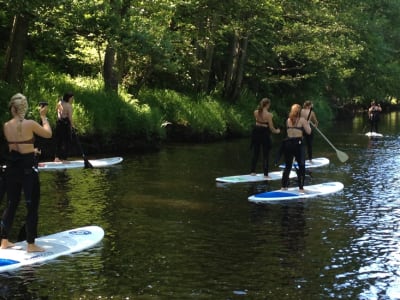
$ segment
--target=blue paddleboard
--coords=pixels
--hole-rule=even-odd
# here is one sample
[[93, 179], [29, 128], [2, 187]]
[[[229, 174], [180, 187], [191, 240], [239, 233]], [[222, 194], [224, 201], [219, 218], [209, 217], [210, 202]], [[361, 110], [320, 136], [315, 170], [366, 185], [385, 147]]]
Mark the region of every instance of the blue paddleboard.
[[285, 200], [302, 199], [307, 198], [311, 198], [324, 195], [335, 193], [341, 191], [345, 186], [340, 182], [326, 182], [326, 183], [304, 186], [305, 193], [300, 193], [298, 187], [289, 188], [288, 190], [276, 190], [268, 192], [265, 192], [253, 195], [247, 198], [249, 201], [257, 203], [270, 202]]

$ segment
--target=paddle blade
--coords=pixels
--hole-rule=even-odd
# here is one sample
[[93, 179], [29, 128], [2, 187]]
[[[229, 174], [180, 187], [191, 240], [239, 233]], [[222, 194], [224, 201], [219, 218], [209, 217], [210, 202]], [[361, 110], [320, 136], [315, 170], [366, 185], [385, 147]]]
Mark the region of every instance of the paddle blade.
[[93, 166], [86, 157], [85, 159], [84, 157], [84, 168], [93, 168]]
[[345, 152], [338, 150], [336, 151], [338, 159], [343, 163], [347, 161], [349, 158], [349, 157]]

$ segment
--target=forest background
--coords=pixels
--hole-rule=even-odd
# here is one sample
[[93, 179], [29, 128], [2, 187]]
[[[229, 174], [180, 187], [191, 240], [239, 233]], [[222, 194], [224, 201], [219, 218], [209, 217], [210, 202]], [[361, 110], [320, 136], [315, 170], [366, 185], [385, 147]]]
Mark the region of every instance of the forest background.
[[74, 111], [75, 126], [89, 153], [158, 149], [163, 141], [179, 141], [200, 142], [247, 136], [253, 123], [253, 112], [261, 98], [270, 97], [276, 125], [282, 127], [291, 104], [312, 100], [318, 116], [325, 124], [337, 118], [351, 118], [357, 110], [367, 108], [372, 100], [377, 100], [387, 111], [398, 104], [400, 65], [400, 0], [189, 0], [0, 0], [0, 62], [2, 67], [0, 81], [1, 102], [0, 116], [2, 123], [9, 118], [8, 101], [15, 92], [23, 92], [28, 98], [31, 118], [38, 119], [38, 101], [49, 101], [49, 119], [54, 128], [56, 118], [55, 105], [64, 92], [71, 91], [75, 94]]

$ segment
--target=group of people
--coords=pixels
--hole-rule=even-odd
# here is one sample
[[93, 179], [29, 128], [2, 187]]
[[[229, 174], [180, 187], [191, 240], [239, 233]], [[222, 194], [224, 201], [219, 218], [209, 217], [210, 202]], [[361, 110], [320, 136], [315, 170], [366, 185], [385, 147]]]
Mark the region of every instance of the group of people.
[[[305, 157], [304, 144], [307, 144], [308, 158], [312, 164], [312, 148], [313, 134], [310, 123], [314, 126], [318, 126], [318, 121], [311, 101], [306, 101], [302, 107], [298, 104], [292, 105], [289, 115], [286, 121], [286, 130], [287, 136], [282, 142], [280, 150], [284, 157], [285, 164], [285, 168], [282, 175], [281, 185], [283, 190], [288, 189], [289, 183], [289, 175], [292, 168], [293, 159], [297, 160], [298, 168], [297, 172], [299, 191], [304, 194], [305, 166]], [[269, 155], [271, 148], [271, 133], [280, 134], [280, 128], [275, 128], [272, 117], [272, 113], [269, 110], [271, 103], [270, 99], [265, 98], [260, 101], [258, 108], [254, 111], [255, 125], [252, 132], [251, 143], [253, 153], [251, 163], [251, 174], [256, 176], [256, 164], [262, 147], [263, 153], [263, 160], [262, 162], [264, 175], [266, 179], [271, 178], [268, 176], [269, 166]]]
[[[307, 99], [301, 107], [298, 103], [292, 106], [285, 124], [287, 137], [282, 142], [279, 153], [284, 155], [285, 167], [283, 173], [281, 183], [281, 189], [286, 190], [289, 185], [289, 176], [293, 163], [294, 158], [299, 166], [297, 171], [299, 191], [304, 194], [305, 166], [305, 145], [307, 149], [307, 155], [310, 163], [312, 163], [312, 158], [313, 131], [310, 125], [317, 127], [318, 123], [317, 117], [313, 109], [313, 103]], [[280, 129], [275, 127], [272, 118], [272, 113], [268, 111], [272, 102], [267, 98], [263, 98], [254, 112], [255, 122], [252, 133], [251, 140], [251, 145], [253, 152], [251, 163], [251, 174], [256, 176], [256, 164], [262, 147], [262, 165], [265, 178], [269, 179], [268, 173], [269, 169], [269, 156], [271, 148], [271, 133], [280, 134]], [[368, 116], [370, 123], [370, 131], [378, 132], [378, 127], [379, 115], [382, 110], [381, 106], [373, 100], [368, 110]]]
[[[52, 137], [52, 129], [47, 118], [48, 106], [44, 103], [40, 105], [39, 111], [41, 123], [31, 120], [25, 118], [28, 110], [28, 102], [26, 97], [22, 93], [18, 93], [11, 97], [9, 104], [9, 108], [12, 118], [4, 124], [3, 129], [5, 138], [8, 144], [8, 152], [5, 158], [5, 172], [3, 180], [2, 193], [7, 195], [7, 204], [2, 216], [0, 227], [0, 236], [1, 240], [0, 249], [10, 248], [16, 246], [9, 239], [10, 234], [16, 212], [23, 192], [27, 210], [25, 230], [27, 245], [26, 252], [41, 252], [46, 250], [34, 243], [37, 236], [38, 216], [40, 197], [40, 184], [38, 172], [38, 161], [37, 156], [41, 153], [34, 145], [36, 136], [48, 139]], [[56, 147], [56, 151], [55, 162], [65, 161], [67, 158], [71, 141], [71, 131], [73, 128], [72, 115], [73, 111], [72, 106], [74, 95], [67, 92], [57, 104]]]

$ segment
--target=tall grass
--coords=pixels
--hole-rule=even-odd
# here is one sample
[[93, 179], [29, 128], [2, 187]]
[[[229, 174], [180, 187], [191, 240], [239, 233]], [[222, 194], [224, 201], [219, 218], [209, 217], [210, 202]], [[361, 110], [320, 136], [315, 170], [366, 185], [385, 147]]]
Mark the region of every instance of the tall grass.
[[143, 102], [148, 103], [151, 107], [160, 111], [163, 123], [175, 129], [171, 132], [179, 139], [177, 135], [181, 134], [180, 139], [185, 140], [185, 139], [202, 141], [206, 141], [224, 138], [228, 136], [243, 136], [248, 130], [248, 123], [241, 110], [208, 95], [196, 95], [192, 96], [184, 95], [174, 91], [168, 90], [149, 90], [147, 89], [140, 92], [139, 97]]

